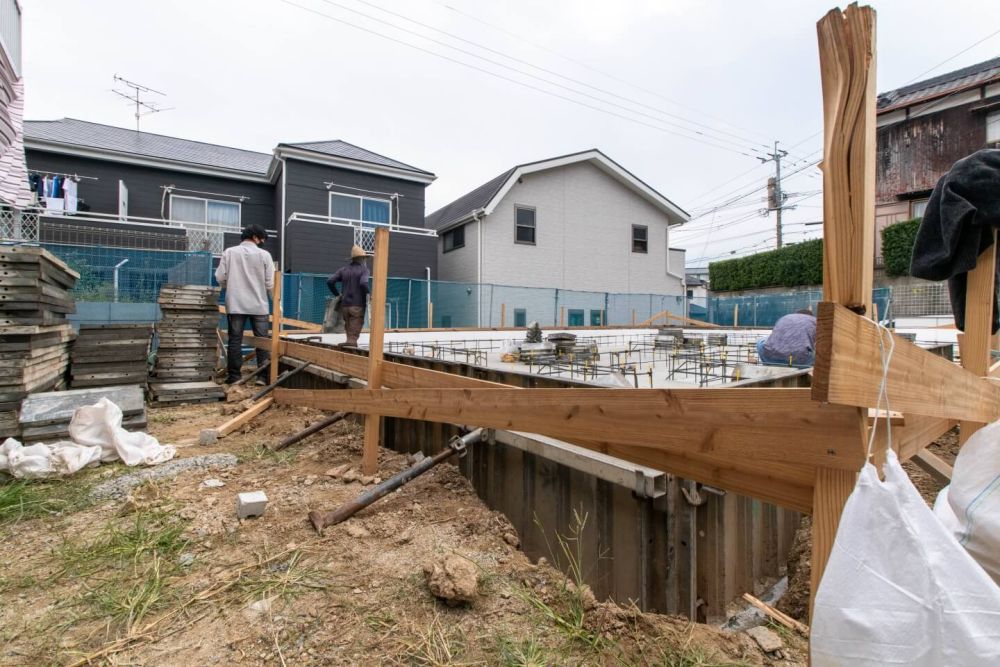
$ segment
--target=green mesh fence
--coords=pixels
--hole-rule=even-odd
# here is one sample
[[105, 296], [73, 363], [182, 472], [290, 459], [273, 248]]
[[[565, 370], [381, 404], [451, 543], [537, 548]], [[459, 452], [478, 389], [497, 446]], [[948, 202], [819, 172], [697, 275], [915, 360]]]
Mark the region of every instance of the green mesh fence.
[[[771, 327], [782, 316], [801, 309], [810, 308], [816, 313], [816, 304], [823, 299], [821, 289], [772, 294], [737, 296], [715, 296], [704, 299], [693, 300], [690, 309], [691, 317], [723, 326], [732, 326], [737, 317], [739, 326]], [[877, 308], [881, 320], [891, 319], [892, 288], [873, 289], [873, 300]]]
[[77, 302], [156, 303], [161, 286], [168, 283], [208, 285], [213, 282], [213, 262], [211, 253], [128, 249], [97, 246], [83, 246], [46, 244], [42, 246], [61, 259], [81, 275], [72, 293]]

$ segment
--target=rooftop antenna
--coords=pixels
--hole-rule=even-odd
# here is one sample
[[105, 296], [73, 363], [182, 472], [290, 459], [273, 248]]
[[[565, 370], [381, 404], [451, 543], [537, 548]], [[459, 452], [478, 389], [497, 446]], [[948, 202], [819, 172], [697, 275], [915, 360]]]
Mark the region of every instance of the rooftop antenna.
[[134, 103], [135, 109], [136, 130], [139, 131], [140, 118], [143, 116], [163, 111], [167, 111], [173, 109], [159, 107], [153, 102], [142, 101], [142, 94], [152, 94], [165, 96], [165, 93], [156, 90], [148, 87], [128, 80], [115, 74], [113, 78], [116, 85], [119, 83], [131, 89], [131, 93], [127, 93], [112, 89], [112, 92]]

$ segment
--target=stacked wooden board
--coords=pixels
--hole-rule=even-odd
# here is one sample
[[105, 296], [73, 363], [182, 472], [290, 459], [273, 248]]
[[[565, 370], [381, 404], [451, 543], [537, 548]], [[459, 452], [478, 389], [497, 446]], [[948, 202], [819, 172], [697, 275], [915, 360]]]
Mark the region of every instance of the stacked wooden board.
[[80, 275], [49, 252], [39, 247], [25, 246], [0, 246], [0, 438], [20, 435], [17, 414], [21, 402], [29, 393], [64, 388], [68, 361], [68, 345], [73, 337], [72, 328], [65, 316], [75, 311], [75, 304], [70, 292]]
[[149, 383], [154, 405], [169, 405], [223, 400], [225, 396], [222, 387], [214, 382], [217, 356], [217, 329], [219, 321], [218, 301], [219, 289], [195, 285], [163, 285], [158, 300], [162, 317], [156, 328], [158, 346], [154, 379]]
[[21, 437], [24, 442], [51, 442], [68, 439], [69, 435], [69, 424], [77, 408], [96, 404], [104, 396], [121, 409], [123, 414], [123, 426], [129, 430], [141, 430], [147, 426], [147, 419], [143, 386], [139, 384], [133, 385], [79, 389], [65, 391], [34, 393], [24, 399], [20, 412]]
[[147, 381], [149, 347], [152, 334], [152, 324], [129, 324], [111, 323], [101, 324], [81, 325], [77, 336], [71, 348], [70, 361], [71, 386], [75, 388], [116, 386], [130, 384], [145, 385]]

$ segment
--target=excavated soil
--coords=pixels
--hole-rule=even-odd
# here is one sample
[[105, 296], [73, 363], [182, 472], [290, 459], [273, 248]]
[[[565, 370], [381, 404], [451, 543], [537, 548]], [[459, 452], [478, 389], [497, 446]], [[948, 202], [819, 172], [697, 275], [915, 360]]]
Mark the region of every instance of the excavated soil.
[[[229, 453], [239, 458], [234, 467], [193, 467], [134, 488], [127, 498], [97, 499], [89, 492], [94, 485], [135, 472], [116, 464], [82, 472], [76, 479], [38, 485], [38, 493], [57, 493], [73, 500], [44, 504], [45, 512], [6, 517], [0, 525], [0, 665], [112, 664], [117, 665], [619, 665], [805, 665], [805, 642], [785, 632], [783, 651], [765, 655], [746, 634], [727, 634], [680, 618], [646, 614], [612, 603], [597, 604], [586, 587], [578, 587], [544, 562], [532, 563], [515, 547], [519, 539], [507, 519], [482, 504], [465, 478], [452, 465], [443, 465], [319, 537], [305, 517], [310, 510], [332, 509], [370, 487], [349, 479], [360, 459], [362, 429], [344, 421], [280, 453], [271, 452], [267, 446], [319, 419], [322, 413], [302, 408], [272, 408], [241, 431], [208, 446], [197, 446], [199, 430], [218, 426], [246, 391], [224, 403], [150, 409], [149, 431], [163, 442], [179, 443], [179, 458]], [[451, 607], [429, 593], [424, 569], [451, 556], [468, 560], [479, 574], [474, 601]], [[270, 501], [262, 518], [238, 520], [235, 513], [236, 495], [243, 491], [264, 491]], [[382, 450], [379, 465], [382, 477], [408, 466], [405, 456]], [[342, 465], [352, 472], [334, 475]]]

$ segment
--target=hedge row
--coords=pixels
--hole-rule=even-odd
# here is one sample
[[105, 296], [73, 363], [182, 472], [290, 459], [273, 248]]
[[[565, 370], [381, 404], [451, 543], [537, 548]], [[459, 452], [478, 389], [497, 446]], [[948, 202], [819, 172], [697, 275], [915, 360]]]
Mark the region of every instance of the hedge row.
[[823, 248], [821, 238], [784, 247], [780, 249], [756, 254], [740, 258], [709, 263], [710, 284], [712, 291], [730, 291], [779, 286], [790, 287], [808, 285], [818, 285], [822, 283]]
[[911, 220], [886, 226], [882, 231], [882, 254], [886, 273], [890, 276], [904, 276], [909, 275], [910, 264], [913, 247], [921, 219], [917, 218]]

